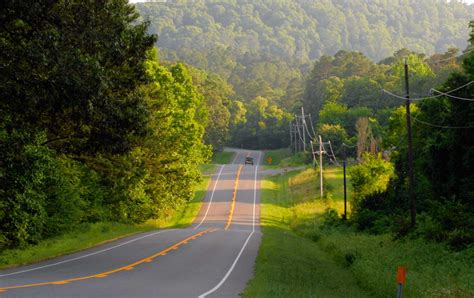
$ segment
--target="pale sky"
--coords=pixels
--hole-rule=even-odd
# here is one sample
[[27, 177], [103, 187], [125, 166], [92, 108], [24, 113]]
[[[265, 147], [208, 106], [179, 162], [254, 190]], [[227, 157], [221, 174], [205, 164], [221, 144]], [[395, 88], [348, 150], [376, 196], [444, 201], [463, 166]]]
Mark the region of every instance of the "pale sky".
[[[141, 0], [129, 0], [129, 4], [130, 3], [145, 2], [147, 1]], [[474, 4], [474, 0], [464, 0], [464, 2], [470, 4]]]

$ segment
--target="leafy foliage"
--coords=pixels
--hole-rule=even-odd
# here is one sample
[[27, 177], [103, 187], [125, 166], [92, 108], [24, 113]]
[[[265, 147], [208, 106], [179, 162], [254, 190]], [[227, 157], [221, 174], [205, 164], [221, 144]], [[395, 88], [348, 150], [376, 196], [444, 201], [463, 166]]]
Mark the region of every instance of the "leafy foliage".
[[67, 231], [83, 223], [102, 221], [114, 221], [135, 223], [166, 216], [192, 198], [195, 184], [201, 180], [198, 166], [209, 157], [209, 148], [202, 142], [207, 121], [207, 110], [202, 96], [183, 65], [161, 66], [151, 49], [156, 37], [147, 33], [147, 24], [137, 22], [138, 15], [133, 7], [121, 0], [95, 2], [59, 1], [36, 1], [32, 3], [8, 1], [0, 13], [0, 63], [2, 70], [2, 80], [0, 84], [0, 194], [0, 249], [23, 246]]
[[[314, 3], [310, 1], [299, 0], [295, 1], [190, 1], [157, 1], [136, 4], [143, 18], [150, 22], [150, 30], [159, 36], [158, 44], [162, 58], [171, 61], [182, 61], [216, 75], [232, 86], [235, 93], [227, 96], [231, 103], [224, 103], [233, 119], [235, 108], [241, 113], [245, 109], [249, 114], [242, 113], [238, 122], [230, 121], [229, 129], [230, 137], [226, 131], [227, 113], [213, 91], [205, 95], [210, 111], [210, 122], [206, 134], [206, 141], [218, 148], [226, 141], [235, 146], [255, 147], [254, 139], [262, 140], [263, 148], [288, 146], [287, 138], [279, 142], [262, 128], [263, 121], [254, 121], [255, 116], [251, 115], [255, 100], [261, 97], [285, 112], [294, 113], [302, 106], [316, 118], [326, 102], [339, 102], [350, 108], [363, 106], [375, 110], [397, 106], [400, 101], [380, 96], [379, 89], [384, 88], [392, 91], [401, 87], [397, 73], [389, 70], [404, 57], [412, 54], [423, 60], [425, 56], [414, 52], [430, 53], [447, 51], [443, 54], [436, 54], [429, 62], [436, 71], [443, 72], [443, 79], [452, 67], [459, 67], [456, 58], [443, 63], [437, 63], [439, 55], [450, 59], [458, 53], [452, 47], [462, 48], [466, 46], [465, 36], [468, 32], [466, 25], [473, 12], [473, 7], [456, 2], [426, 1], [407, 3], [384, 1], [370, 4], [361, 0], [348, 2], [336, 0]], [[422, 77], [427, 81], [414, 91], [425, 94], [433, 84], [434, 78]], [[278, 134], [287, 128], [285, 121], [278, 121], [278, 125], [272, 127]], [[352, 137], [354, 133], [354, 122], [343, 125]], [[311, 72], [313, 59], [318, 59]], [[441, 75], [435, 83], [442, 82]], [[372, 62], [382, 60], [379, 65]], [[395, 56], [386, 58], [394, 52]]]

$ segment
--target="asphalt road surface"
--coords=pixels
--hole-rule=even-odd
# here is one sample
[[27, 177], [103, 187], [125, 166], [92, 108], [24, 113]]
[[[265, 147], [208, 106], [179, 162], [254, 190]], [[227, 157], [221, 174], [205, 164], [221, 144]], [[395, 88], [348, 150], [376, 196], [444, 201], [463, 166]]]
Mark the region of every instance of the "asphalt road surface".
[[[150, 232], [129, 237], [74, 254], [27, 266], [0, 271], [0, 297], [238, 297], [253, 274], [254, 264], [261, 238], [259, 226], [259, 163], [263, 156], [260, 151], [236, 150], [237, 152], [232, 164], [219, 166], [211, 181], [199, 214], [191, 227], [184, 229], [173, 229]], [[256, 165], [244, 165], [244, 158], [252, 155]]]

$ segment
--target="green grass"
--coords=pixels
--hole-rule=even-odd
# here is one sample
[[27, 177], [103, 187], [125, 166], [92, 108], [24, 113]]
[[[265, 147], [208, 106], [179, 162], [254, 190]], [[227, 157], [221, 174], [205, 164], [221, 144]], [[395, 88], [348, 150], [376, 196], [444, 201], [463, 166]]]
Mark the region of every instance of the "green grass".
[[215, 152], [212, 158], [212, 163], [215, 164], [230, 164], [235, 155], [235, 152], [224, 151], [222, 152]]
[[[9, 249], [0, 252], [0, 269], [8, 268], [37, 262], [72, 253], [92, 247], [114, 240], [135, 234], [161, 228], [173, 228], [185, 227], [191, 224], [198, 213], [208, 185], [210, 180], [210, 176], [205, 176], [200, 184], [196, 187], [195, 196], [191, 202], [179, 209], [171, 213], [166, 217], [160, 219], [147, 221], [145, 224], [137, 225], [124, 224], [112, 222], [104, 222], [83, 224], [77, 227], [74, 231], [41, 241], [39, 244], [30, 246], [20, 249]], [[204, 174], [212, 172], [215, 166], [206, 166]]]
[[324, 223], [325, 209], [331, 207], [342, 213], [342, 169], [333, 167], [325, 169], [325, 184], [330, 194], [324, 199], [319, 199], [319, 187], [316, 173], [310, 169], [267, 178], [262, 181], [262, 212], [263, 238], [257, 262], [255, 276], [243, 294], [248, 297], [359, 297], [393, 297], [396, 290], [395, 278], [397, 266], [403, 265], [408, 268], [407, 281], [403, 297], [474, 297], [474, 248], [458, 252], [452, 252], [441, 244], [425, 242], [421, 239], [394, 240], [392, 235], [371, 235], [358, 232], [343, 224], [329, 226]]
[[269, 150], [265, 151], [265, 153], [263, 161], [263, 165], [269, 168], [281, 167], [300, 166], [305, 164], [305, 158], [303, 154], [299, 154], [293, 155], [289, 148], [285, 148], [283, 149]]
[[297, 235], [292, 228], [295, 221], [308, 216], [316, 212], [322, 212], [326, 206], [311, 204], [310, 198], [315, 189], [315, 180], [311, 169], [303, 171], [301, 175], [296, 172], [291, 172], [281, 175], [267, 178], [262, 181], [261, 210], [261, 219], [263, 234], [262, 242], [256, 264], [255, 275], [242, 295], [247, 297], [368, 297], [367, 293], [357, 285], [356, 280], [350, 272], [332, 258], [313, 241]]
[[5, 250], [0, 253], [0, 269], [8, 268], [40, 261], [71, 253], [95, 246], [99, 244], [103, 243], [137, 233], [151, 230], [157, 228], [151, 225], [130, 225], [111, 222], [99, 222], [101, 223], [85, 224], [79, 225], [74, 231], [52, 238], [41, 241], [38, 245], [32, 245], [22, 249], [11, 249]]

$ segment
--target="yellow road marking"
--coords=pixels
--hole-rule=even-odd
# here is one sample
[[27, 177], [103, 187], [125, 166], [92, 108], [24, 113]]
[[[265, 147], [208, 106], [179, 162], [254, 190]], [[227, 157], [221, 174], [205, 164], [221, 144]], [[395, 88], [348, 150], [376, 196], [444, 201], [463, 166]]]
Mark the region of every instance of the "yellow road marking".
[[191, 240], [193, 240], [206, 234], [214, 232], [219, 229], [207, 229], [178, 242], [167, 248], [153, 255], [140, 260], [133, 263], [108, 271], [91, 275], [80, 277], [61, 280], [46, 282], [4, 287], [0, 287], [0, 293], [8, 290], [41, 286], [48, 285], [61, 285], [76, 281], [80, 281], [95, 278], [103, 278], [107, 277], [111, 274], [118, 272], [123, 271], [133, 270], [137, 265], [144, 263], [148, 263], [152, 261], [157, 257], [166, 255], [169, 251], [178, 249], [181, 246]]
[[237, 176], [235, 182], [234, 190], [233, 195], [231, 207], [227, 223], [225, 227], [225, 230], [229, 230], [228, 229], [231, 224], [235, 206], [237, 192], [240, 176], [241, 171], [243, 166], [241, 164], [237, 172]]

